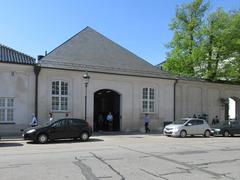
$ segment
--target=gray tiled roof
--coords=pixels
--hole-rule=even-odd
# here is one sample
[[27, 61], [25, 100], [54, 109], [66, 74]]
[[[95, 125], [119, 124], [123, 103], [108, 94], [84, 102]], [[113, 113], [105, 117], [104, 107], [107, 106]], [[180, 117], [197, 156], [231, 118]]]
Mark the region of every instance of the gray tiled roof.
[[64, 69], [81, 70], [85, 70], [104, 73], [111, 73], [125, 75], [129, 75], [151, 77], [162, 78], [175, 79], [175, 77], [168, 73], [160, 70], [160, 69], [155, 67], [143, 59], [137, 56], [128, 50], [115, 43], [101, 34], [89, 27], [87, 27], [65, 42], [56, 48], [40, 60], [41, 67], [56, 68]]
[[0, 62], [11, 63], [24, 64], [31, 65], [35, 64], [35, 59], [32, 57], [20, 52], [8, 47], [4, 45], [0, 44]]

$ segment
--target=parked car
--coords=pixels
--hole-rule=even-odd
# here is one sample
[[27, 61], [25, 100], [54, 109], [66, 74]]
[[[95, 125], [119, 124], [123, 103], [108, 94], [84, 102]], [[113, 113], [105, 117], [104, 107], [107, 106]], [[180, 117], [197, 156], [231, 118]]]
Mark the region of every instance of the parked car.
[[206, 121], [202, 119], [192, 118], [181, 118], [173, 123], [166, 126], [165, 127], [163, 131], [164, 135], [169, 136], [176, 136], [185, 137], [188, 135], [202, 135], [206, 137], [209, 137], [211, 132], [211, 128], [210, 127]]
[[42, 126], [38, 126], [25, 130], [23, 136], [25, 140], [32, 140], [41, 143], [47, 143], [49, 139], [50, 140], [61, 139], [65, 139], [72, 138], [77, 140], [79, 138], [83, 141], [87, 141], [92, 134], [92, 129], [90, 125], [85, 121], [81, 119], [70, 118], [66, 118], [64, 119], [60, 119], [53, 122], [52, 123], [48, 122]]
[[240, 134], [240, 121], [238, 120], [227, 120], [229, 121], [224, 121], [224, 123], [218, 128], [213, 129], [213, 135], [222, 135], [226, 137], [230, 136], [228, 135], [234, 136], [236, 134]]

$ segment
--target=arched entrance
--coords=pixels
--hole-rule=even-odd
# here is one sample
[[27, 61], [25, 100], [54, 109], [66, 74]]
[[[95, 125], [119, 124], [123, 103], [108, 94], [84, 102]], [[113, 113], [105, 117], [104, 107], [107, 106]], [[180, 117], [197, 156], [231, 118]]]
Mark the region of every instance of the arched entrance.
[[[103, 89], [94, 93], [94, 123], [93, 128], [94, 126], [94, 131], [100, 131], [98, 130], [109, 131], [120, 131], [120, 94], [112, 90], [108, 89]], [[109, 127], [109, 124], [107, 123], [106, 118], [110, 111], [113, 116], [113, 120], [112, 127]]]
[[225, 107], [225, 120], [233, 119], [240, 120], [240, 98], [236, 97], [229, 97], [225, 99], [223, 97], [221, 100], [222, 106]]
[[239, 119], [240, 117], [240, 99], [236, 97], [230, 97], [227, 99], [227, 103], [225, 109], [225, 118], [228, 119]]

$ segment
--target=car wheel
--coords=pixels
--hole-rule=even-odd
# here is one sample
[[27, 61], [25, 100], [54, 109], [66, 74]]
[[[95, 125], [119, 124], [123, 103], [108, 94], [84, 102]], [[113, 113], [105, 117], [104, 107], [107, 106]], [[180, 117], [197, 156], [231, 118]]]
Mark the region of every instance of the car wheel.
[[38, 142], [42, 144], [47, 143], [48, 139], [47, 135], [45, 134], [40, 134], [38, 137]]
[[180, 137], [184, 138], [185, 137], [187, 136], [187, 132], [184, 130], [183, 129], [180, 133]]
[[230, 134], [228, 131], [224, 131], [223, 136], [228, 137]]
[[204, 137], [210, 137], [210, 131], [208, 130], [207, 129], [204, 133]]
[[87, 141], [89, 138], [89, 133], [87, 132], [83, 132], [82, 134], [81, 132], [80, 139], [83, 141]]

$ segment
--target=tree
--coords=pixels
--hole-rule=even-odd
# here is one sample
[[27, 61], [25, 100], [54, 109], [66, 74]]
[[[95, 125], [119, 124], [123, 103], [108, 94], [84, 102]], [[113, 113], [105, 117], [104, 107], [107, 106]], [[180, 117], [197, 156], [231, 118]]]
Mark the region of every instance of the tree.
[[231, 80], [234, 72], [231, 70], [236, 69], [233, 67], [237, 67], [237, 61], [239, 53], [239, 45], [237, 45], [239, 38], [239, 32], [240, 34], [239, 27], [239, 12], [230, 13], [226, 13], [223, 9], [219, 8], [216, 12], [210, 14], [207, 19], [205, 23], [201, 32], [203, 39], [199, 48], [198, 47], [198, 52], [202, 58], [198, 63], [196, 75], [202, 77], [212, 80]]
[[224, 32], [225, 34], [225, 41], [226, 53], [227, 57], [224, 61], [223, 66], [220, 70], [219, 76], [220, 78], [232, 81], [236, 81], [240, 82], [240, 12], [239, 10], [237, 11], [231, 12], [229, 16], [229, 22]]
[[167, 55], [167, 60], [164, 65], [164, 69], [178, 75], [191, 76], [195, 76], [195, 69], [194, 71], [195, 63], [195, 59], [198, 58], [198, 53], [196, 49], [199, 45], [201, 37], [201, 34], [199, 34], [199, 30], [201, 29], [203, 16], [208, 7], [208, 3], [203, 4], [203, 0], [194, 0], [193, 2], [188, 4], [184, 4], [180, 7], [177, 7], [176, 16], [173, 21], [170, 25], [170, 29], [174, 31], [174, 37], [172, 41], [167, 45], [171, 50]]
[[203, 39], [201, 43], [200, 48], [198, 48], [199, 53], [201, 57], [200, 61], [198, 62], [199, 67], [197, 72], [198, 76], [213, 80], [216, 80], [218, 73], [219, 65], [223, 63], [223, 61], [227, 58], [227, 54], [225, 44], [226, 35], [225, 30], [228, 25], [229, 27], [229, 18], [228, 14], [223, 11], [222, 9], [218, 9], [217, 11], [209, 15], [205, 23], [201, 32]]
[[195, 0], [191, 3], [177, 8], [176, 17], [170, 25], [171, 28], [174, 32], [174, 36], [172, 40], [168, 45], [170, 51], [167, 55], [167, 60], [163, 67], [163, 69], [171, 72], [177, 75], [184, 76], [205, 78], [214, 81], [219, 80], [240, 81], [240, 10], [227, 13], [221, 8], [210, 14], [204, 19], [204, 15], [208, 7], [209, 3], [203, 4], [202, 0]]

